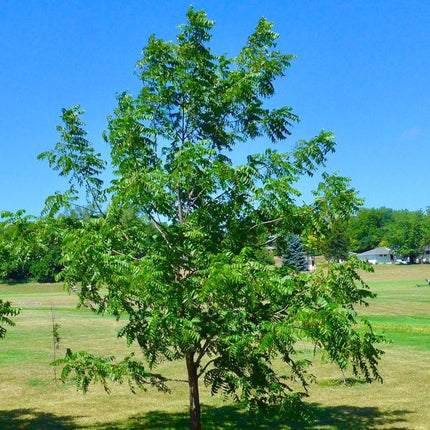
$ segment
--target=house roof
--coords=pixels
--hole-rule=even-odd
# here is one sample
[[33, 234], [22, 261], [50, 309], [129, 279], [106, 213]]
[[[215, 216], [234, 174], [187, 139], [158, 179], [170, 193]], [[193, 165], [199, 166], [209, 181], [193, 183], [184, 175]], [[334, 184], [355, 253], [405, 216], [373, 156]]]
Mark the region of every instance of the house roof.
[[383, 247], [379, 247], [372, 249], [359, 254], [357, 255], [362, 256], [379, 255], [383, 254], [387, 255], [392, 254], [391, 250], [389, 248]]

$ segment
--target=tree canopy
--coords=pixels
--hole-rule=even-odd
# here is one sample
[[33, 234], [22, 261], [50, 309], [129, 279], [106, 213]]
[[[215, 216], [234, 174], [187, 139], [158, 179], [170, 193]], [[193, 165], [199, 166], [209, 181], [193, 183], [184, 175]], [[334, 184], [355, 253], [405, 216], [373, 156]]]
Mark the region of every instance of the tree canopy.
[[[275, 80], [282, 78], [294, 57], [276, 50], [277, 35], [269, 21], [261, 19], [236, 58], [212, 53], [209, 46], [213, 25], [204, 12], [190, 8], [174, 43], [151, 36], [135, 69], [142, 86], [136, 97], [126, 91], [118, 96], [118, 105], [109, 121], [104, 137], [110, 147], [115, 179], [105, 188], [99, 176], [106, 164], [87, 140], [80, 106], [63, 110], [60, 142], [51, 150], [40, 155], [61, 175], [69, 178], [70, 190], [48, 197], [45, 215], [50, 218], [63, 207], [72, 208], [83, 188], [92, 217], [77, 222], [72, 228], [62, 226], [62, 278], [70, 288], [79, 282], [92, 287], [80, 290], [81, 302], [89, 301], [96, 312], [113, 314], [125, 323], [117, 335], [140, 346], [142, 355], [117, 359], [93, 356], [89, 351], [68, 352], [63, 361], [63, 378], [74, 372], [78, 386], [86, 391], [92, 381], [126, 380], [142, 388], [149, 384], [168, 391], [169, 379], [155, 372], [160, 361], [183, 360], [190, 397], [191, 429], [201, 429], [199, 384], [210, 386], [213, 394], [221, 393], [248, 405], [251, 411], [266, 411], [274, 407], [285, 413], [305, 395], [310, 379], [309, 362], [300, 355], [299, 342], [305, 341], [322, 350], [343, 369], [350, 363], [355, 374], [362, 374], [366, 380], [380, 379], [377, 364], [382, 352], [375, 346], [380, 339], [366, 323], [358, 330], [356, 306], [366, 305], [372, 295], [355, 270], [368, 267], [355, 259], [313, 273], [286, 271], [261, 259], [261, 251], [267, 248], [268, 239], [294, 233], [306, 238], [326, 235], [332, 219], [348, 219], [362, 203], [346, 177], [324, 174], [311, 205], [297, 205], [300, 193], [296, 185], [301, 178], [313, 175], [325, 165], [327, 156], [335, 150], [333, 133], [323, 131], [309, 140], [299, 140], [291, 150], [278, 151], [274, 145], [284, 142], [298, 118], [290, 106], [268, 107], [266, 101], [275, 94]], [[268, 148], [261, 153], [248, 155], [246, 163], [236, 166], [230, 157], [235, 146], [246, 152], [248, 140], [263, 140]], [[303, 388], [297, 392], [292, 381], [300, 381]], [[284, 361], [280, 372], [276, 360]]]
[[370, 208], [362, 208], [355, 216], [351, 218], [348, 224], [348, 235], [350, 239], [351, 251], [363, 252], [376, 247], [380, 245], [382, 242], [387, 240], [387, 226], [393, 221], [393, 210], [388, 208], [383, 207], [378, 209]]
[[346, 227], [346, 237], [350, 244], [350, 251], [361, 252], [380, 246], [388, 247], [392, 249], [396, 256], [406, 258], [411, 262], [413, 262], [421, 257], [423, 251], [430, 243], [430, 212], [419, 210], [415, 211], [403, 210], [395, 210], [382, 207], [380, 208], [363, 208], [359, 210], [357, 214], [350, 219]]

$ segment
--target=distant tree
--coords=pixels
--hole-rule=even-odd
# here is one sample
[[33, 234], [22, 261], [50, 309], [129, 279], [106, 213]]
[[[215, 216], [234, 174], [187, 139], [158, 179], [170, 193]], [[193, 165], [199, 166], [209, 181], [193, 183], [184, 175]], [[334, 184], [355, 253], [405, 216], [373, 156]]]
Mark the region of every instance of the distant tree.
[[55, 282], [56, 279], [56, 275], [60, 273], [62, 268], [61, 261], [61, 245], [57, 244], [48, 243], [45, 249], [36, 256], [34, 260], [30, 262], [29, 275], [33, 281], [42, 283], [51, 282]]
[[280, 240], [278, 246], [278, 251], [282, 257], [282, 261], [283, 265], [300, 271], [302, 270], [306, 270], [307, 266], [305, 251], [300, 236], [292, 233], [289, 233], [286, 237]]
[[383, 207], [378, 209], [372, 208], [361, 208], [356, 215], [349, 220], [348, 225], [348, 234], [351, 251], [362, 252], [369, 250], [381, 245], [382, 242], [388, 242], [387, 237], [387, 229], [393, 218], [394, 210]]
[[394, 251], [396, 255], [408, 258], [411, 263], [414, 263], [419, 255], [421, 255], [424, 247], [428, 244], [428, 237], [426, 233], [425, 216], [422, 211], [411, 211], [403, 210], [403, 211], [394, 211], [392, 223], [389, 226], [387, 232], [389, 247]]
[[427, 208], [424, 214], [423, 227], [423, 239], [424, 247], [430, 246], [430, 208]]
[[349, 247], [349, 240], [347, 231], [346, 222], [340, 220], [332, 225], [331, 229], [327, 233], [325, 237], [321, 241], [321, 250], [325, 258], [329, 261], [336, 262], [345, 261], [348, 259], [349, 253], [348, 249]]
[[[308, 363], [299, 353], [302, 340], [326, 351], [329, 358], [343, 368], [350, 361], [354, 372], [363, 374], [366, 380], [380, 379], [377, 367], [381, 352], [375, 345], [380, 339], [367, 324], [362, 325], [353, 307], [363, 305], [373, 296], [355, 270], [368, 267], [356, 259], [311, 273], [292, 271], [287, 274], [261, 257], [269, 238], [285, 236], [290, 230], [320, 236], [331, 220], [347, 219], [361, 202], [345, 177], [324, 174], [311, 206], [298, 206], [294, 200], [300, 194], [295, 185], [300, 178], [315, 174], [335, 147], [332, 134], [325, 132], [308, 141], [300, 140], [292, 151], [280, 152], [271, 148], [260, 154], [249, 155], [245, 164], [235, 167], [229, 155], [236, 144], [264, 136], [274, 143], [285, 140], [297, 118], [289, 107], [270, 109], [263, 103], [274, 94], [274, 81], [283, 75], [293, 57], [276, 50], [277, 35], [263, 18], [236, 58], [213, 54], [208, 46], [213, 25], [204, 12], [190, 9], [175, 43], [151, 37], [136, 68], [142, 87], [137, 97], [122, 93], [104, 136], [109, 145], [116, 178], [106, 190], [99, 178], [105, 164], [87, 140], [79, 107], [63, 110], [60, 142], [52, 150], [41, 155], [61, 175], [71, 179], [70, 190], [47, 199], [46, 216], [51, 217], [62, 207], [71, 207], [78, 197], [78, 188], [83, 188], [95, 216], [70, 228], [62, 224], [63, 278], [70, 289], [77, 281], [92, 287], [80, 290], [81, 302], [90, 301], [96, 312], [113, 314], [124, 324], [118, 335], [141, 347], [142, 357], [129, 356], [122, 360], [98, 357], [84, 351], [68, 351], [63, 361], [63, 378], [75, 373], [78, 387], [87, 390], [91, 382], [127, 381], [141, 388], [148, 384], [167, 391], [170, 378], [154, 372], [160, 361], [183, 361], [189, 393], [191, 429], [201, 429], [199, 384], [210, 386], [212, 394], [222, 393], [247, 404], [251, 411], [287, 411], [299, 404], [310, 381], [307, 371]], [[304, 390], [292, 392], [291, 380], [302, 382]], [[126, 218], [130, 211], [140, 217]], [[279, 358], [285, 366], [273, 365]]]
[[34, 217], [30, 216], [26, 216], [24, 210], [20, 210], [15, 214], [8, 212], [2, 212], [1, 216], [3, 220], [0, 224], [0, 279], [15, 281], [24, 280], [30, 278], [29, 264], [30, 260], [29, 255], [33, 247], [27, 246], [29, 237], [27, 233]]
[[4, 257], [0, 266], [0, 279], [16, 281], [30, 279], [40, 282], [53, 282], [56, 275], [62, 270], [61, 259], [61, 244], [62, 240], [59, 234], [61, 230], [60, 225], [66, 222], [64, 217], [57, 219], [37, 219], [32, 216], [25, 215], [25, 211], [20, 211], [16, 213], [2, 212], [3, 221], [0, 228], [3, 233], [0, 237], [0, 254]]

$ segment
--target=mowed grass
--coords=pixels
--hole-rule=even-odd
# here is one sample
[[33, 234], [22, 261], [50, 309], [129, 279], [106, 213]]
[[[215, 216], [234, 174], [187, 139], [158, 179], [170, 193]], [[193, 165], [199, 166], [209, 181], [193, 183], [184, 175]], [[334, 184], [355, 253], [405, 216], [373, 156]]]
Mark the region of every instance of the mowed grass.
[[[95, 354], [123, 356], [131, 351], [116, 335], [120, 323], [111, 318], [94, 315], [87, 309], [76, 309], [77, 295], [69, 295], [59, 284], [0, 285], [0, 297], [11, 301], [24, 310], [15, 320], [17, 326], [9, 328], [6, 338], [0, 341], [0, 429], [188, 429], [188, 394], [186, 384], [178, 382], [171, 385], [172, 393], [166, 394], [150, 389], [146, 392], [130, 393], [127, 386], [112, 385], [112, 394], [107, 395], [100, 386], [92, 386], [87, 394], [78, 393], [72, 383], [63, 384], [54, 381], [54, 370], [49, 364], [53, 360], [52, 315], [60, 326], [60, 348], [56, 353], [57, 357], [63, 356], [67, 346], [74, 350], [85, 349]], [[360, 309], [360, 314], [369, 319], [377, 330], [391, 339], [392, 343], [381, 347], [386, 351], [379, 366], [385, 383], [364, 384], [347, 372], [347, 386], [342, 385], [342, 375], [336, 367], [317, 357], [312, 370], [317, 377], [317, 383], [311, 387], [307, 402], [313, 415], [313, 423], [305, 425], [272, 419], [251, 419], [241, 406], [210, 395], [207, 389], [202, 388], [204, 429], [429, 429], [430, 418], [430, 287], [416, 287], [425, 284], [424, 279], [430, 277], [430, 265], [402, 266], [381, 266], [375, 266], [375, 272], [361, 274], [378, 296], [369, 307]], [[162, 363], [157, 371], [178, 379], [185, 378], [184, 363]]]

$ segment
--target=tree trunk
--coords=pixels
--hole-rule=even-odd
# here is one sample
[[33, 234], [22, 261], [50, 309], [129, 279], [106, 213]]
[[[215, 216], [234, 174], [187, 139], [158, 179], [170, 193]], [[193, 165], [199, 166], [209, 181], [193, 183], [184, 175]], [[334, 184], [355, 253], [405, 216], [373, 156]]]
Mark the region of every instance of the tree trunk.
[[197, 368], [196, 364], [194, 362], [194, 357], [192, 353], [188, 353], [186, 356], [186, 362], [188, 375], [188, 379], [190, 399], [190, 430], [201, 430], [201, 414], [198, 383]]

